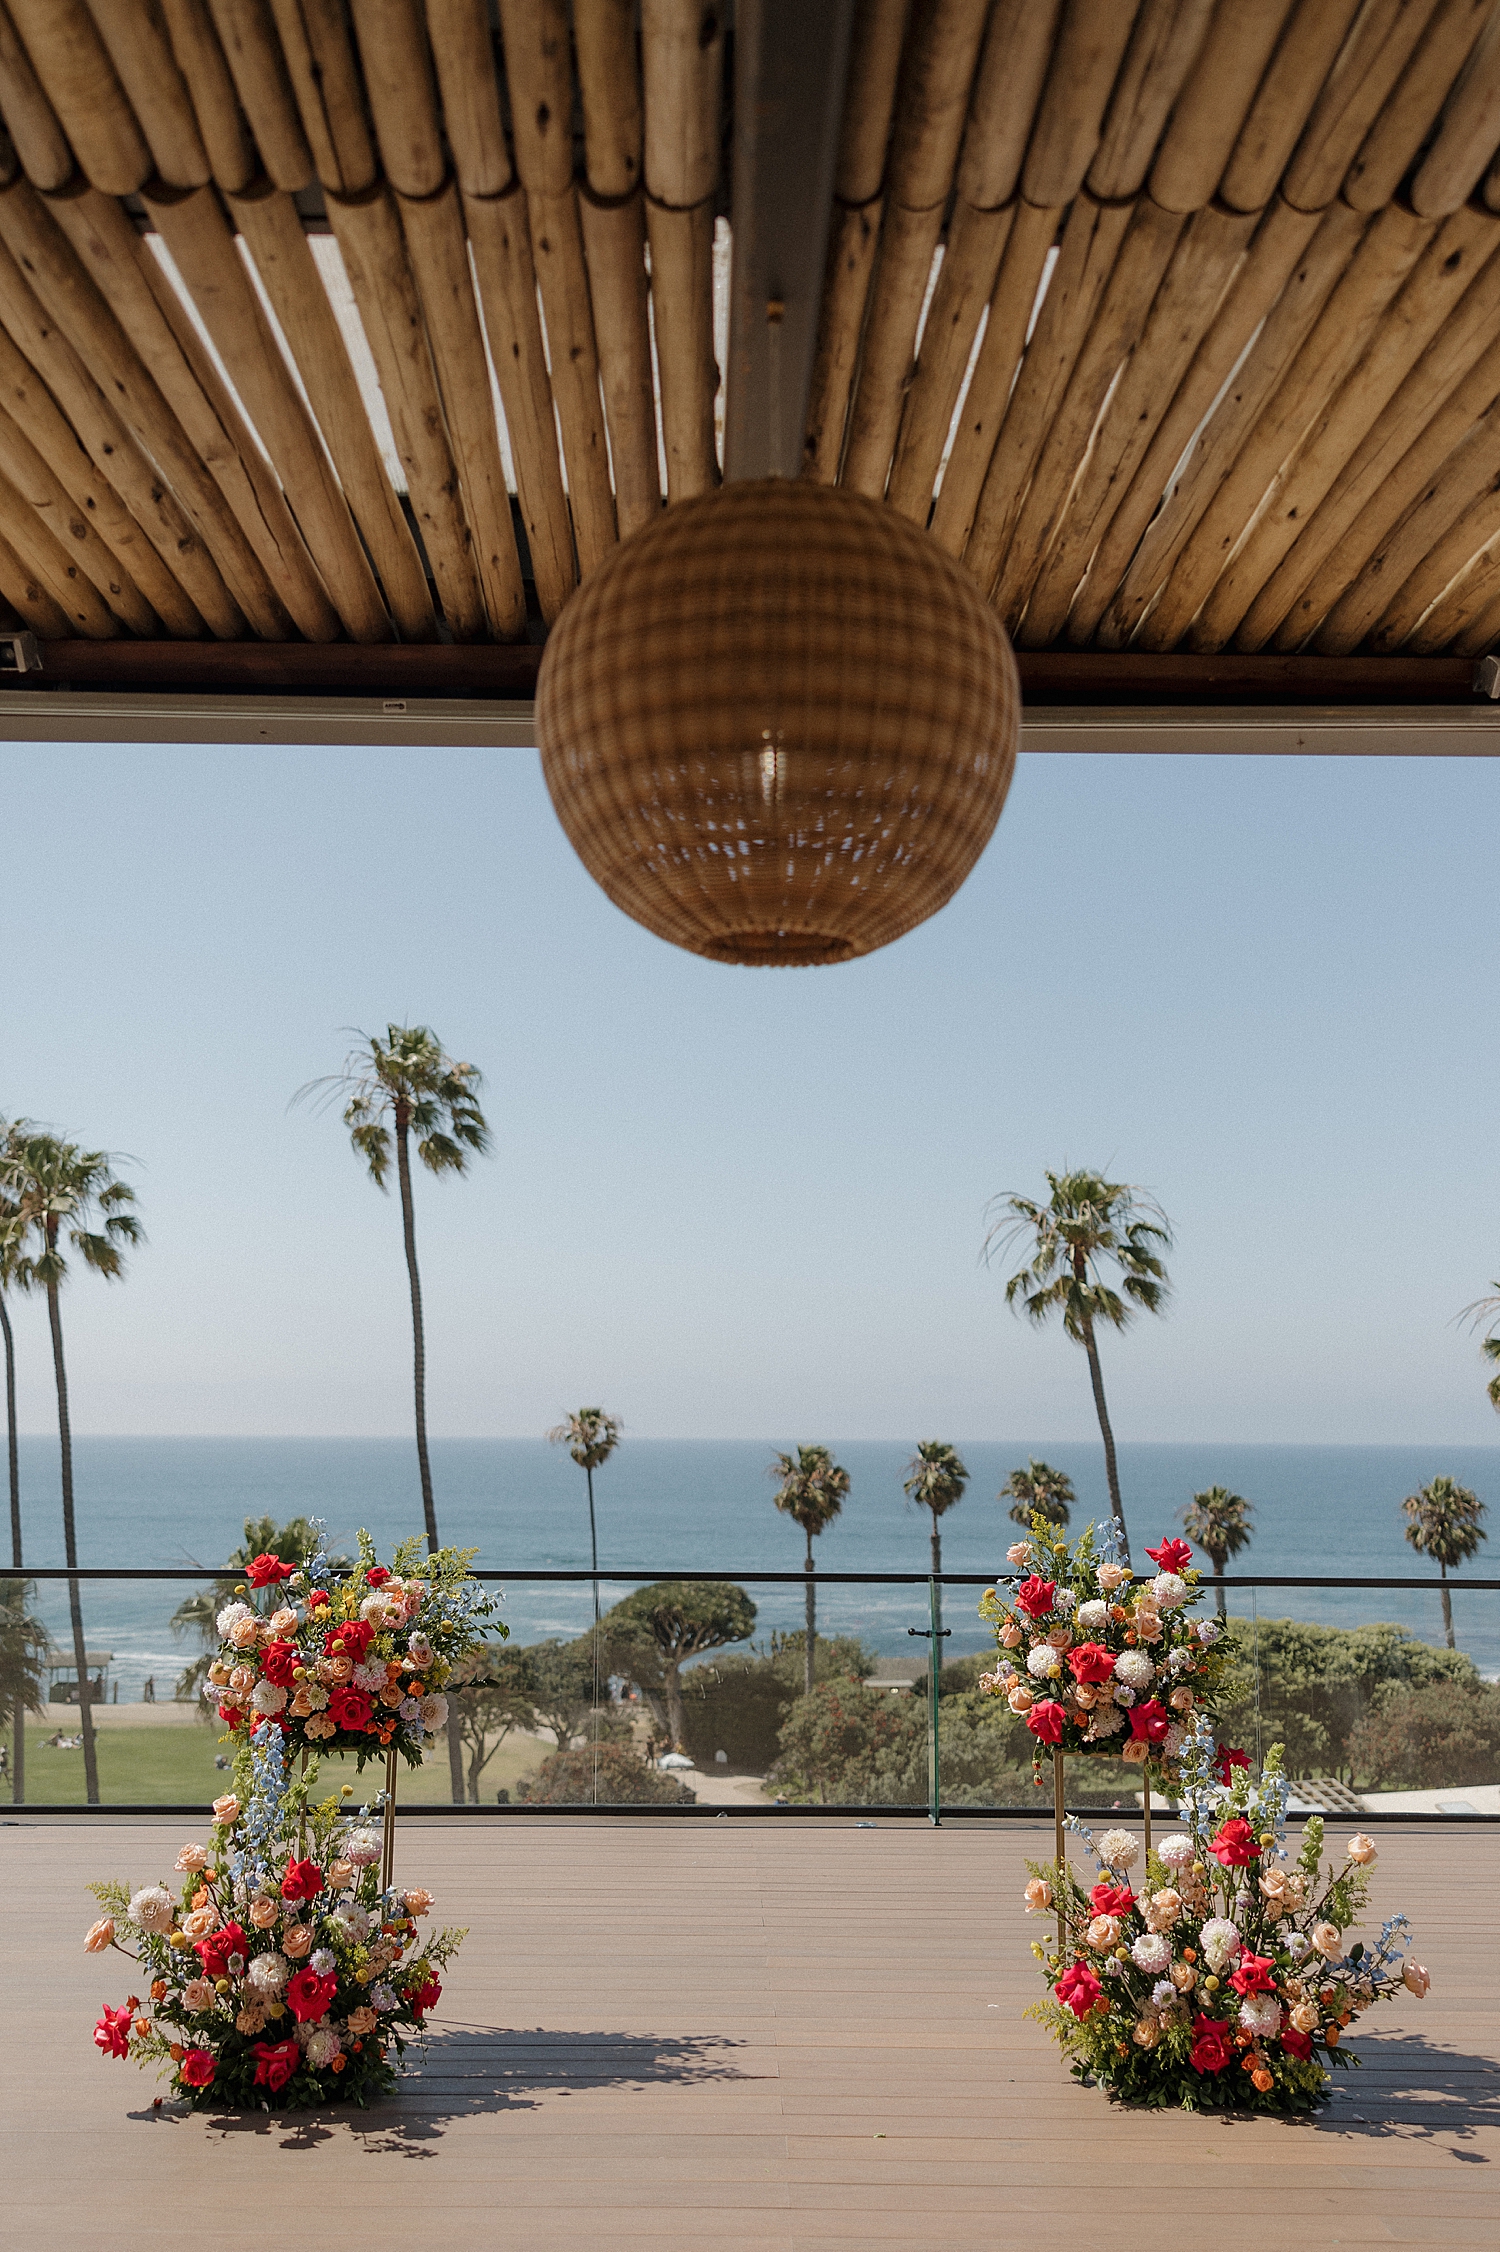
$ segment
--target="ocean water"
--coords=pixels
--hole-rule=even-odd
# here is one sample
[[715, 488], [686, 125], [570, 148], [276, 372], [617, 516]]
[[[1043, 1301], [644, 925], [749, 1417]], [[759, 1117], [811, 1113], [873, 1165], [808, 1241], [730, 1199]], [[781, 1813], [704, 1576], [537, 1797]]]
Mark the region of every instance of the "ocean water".
[[[220, 1563], [250, 1516], [323, 1516], [335, 1547], [366, 1527], [384, 1552], [423, 1523], [413, 1445], [401, 1440], [96, 1438], [74, 1442], [80, 1562], [141, 1568]], [[1500, 1447], [1320, 1447], [1199, 1444], [1121, 1446], [1121, 1483], [1138, 1566], [1199, 1488], [1222, 1483], [1254, 1503], [1255, 1540], [1231, 1567], [1241, 1573], [1429, 1576], [1402, 1538], [1401, 1499], [1441, 1471], [1474, 1489], [1497, 1519], [1470, 1573], [1500, 1579]], [[801, 1587], [756, 1586], [754, 1572], [799, 1569], [803, 1536], [773, 1505], [772, 1442], [627, 1439], [594, 1481], [604, 1602], [628, 1592], [611, 1571], [713, 1570], [743, 1581], [758, 1606], [757, 1634], [802, 1624]], [[564, 1451], [537, 1440], [434, 1440], [432, 1455], [439, 1528], [444, 1539], [476, 1548], [481, 1569], [588, 1568], [586, 1481]], [[853, 1483], [842, 1516], [816, 1544], [817, 1565], [827, 1571], [926, 1571], [931, 1519], [900, 1491], [911, 1444], [863, 1441], [834, 1446]], [[1005, 1476], [1034, 1453], [1069, 1473], [1079, 1494], [1073, 1529], [1106, 1512], [1102, 1450], [1096, 1445], [1011, 1440], [960, 1445], [972, 1480], [963, 1501], [942, 1519], [944, 1569], [994, 1573], [1014, 1532], [996, 1495]], [[164, 1582], [83, 1586], [89, 1647], [111, 1651], [121, 1701], [137, 1699], [148, 1675], [165, 1696], [190, 1649], [170, 1633], [170, 1613], [191, 1586]], [[1393, 1619], [1434, 1642], [1443, 1637], [1437, 1596], [1412, 1591], [1269, 1590], [1232, 1592], [1231, 1610], [1346, 1625]], [[880, 1655], [912, 1655], [908, 1628], [928, 1623], [925, 1587], [821, 1589], [819, 1630], [858, 1632]], [[34, 1436], [22, 1441], [22, 1501], [28, 1565], [64, 1563], [56, 1442]], [[519, 1642], [582, 1631], [591, 1612], [590, 1589], [518, 1583], [504, 1589], [503, 1618]], [[1461, 1574], [1453, 1601], [1457, 1639], [1488, 1675], [1500, 1677], [1500, 1592], [1463, 1592]], [[969, 1590], [948, 1589], [944, 1603], [950, 1655], [989, 1646]], [[59, 1583], [42, 1583], [39, 1607], [57, 1640], [66, 1640], [66, 1592]]]

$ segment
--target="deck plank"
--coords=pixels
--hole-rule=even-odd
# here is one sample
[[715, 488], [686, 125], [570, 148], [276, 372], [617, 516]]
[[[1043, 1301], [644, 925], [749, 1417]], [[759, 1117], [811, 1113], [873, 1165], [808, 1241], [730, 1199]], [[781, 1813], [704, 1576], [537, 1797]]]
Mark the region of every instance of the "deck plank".
[[154, 2085], [96, 2057], [88, 2035], [101, 2000], [119, 1998], [115, 1963], [81, 1953], [93, 1875], [146, 1880], [172, 1865], [181, 1825], [37, 1816], [0, 1823], [0, 1862], [13, 1903], [3, 1942], [6, 2041], [0, 2051], [0, 2168], [9, 2227], [47, 2238], [49, 2252], [95, 2252], [104, 2213], [113, 2252], [194, 2252], [247, 2197], [288, 2213], [305, 2199], [357, 2200], [369, 2244], [399, 2246], [472, 2223], [501, 2246], [651, 2245], [653, 2252], [812, 2252], [813, 2246], [901, 2244], [904, 2252], [968, 2252], [1023, 2231], [1028, 2252], [1072, 2251], [1104, 2213], [1119, 2252], [1155, 2244], [1166, 2198], [1234, 2214], [1236, 2229], [1315, 2230], [1330, 2245], [1494, 2245], [1500, 2231], [1500, 1965], [1486, 1943], [1500, 1838], [1479, 1830], [1386, 1832], [1374, 1878], [1378, 1911], [1409, 1907], [1434, 1991], [1374, 2016], [1355, 2046], [1364, 2061], [1316, 2121], [1129, 2113], [1069, 2081], [1047, 2036], [1021, 2014], [1037, 1989], [1019, 1897], [1025, 1857], [1048, 1851], [1047, 1827], [822, 1823], [509, 1822], [463, 1829], [413, 1815], [402, 1830], [397, 1871], [431, 1886], [441, 1918], [470, 1925], [424, 2063], [379, 2111], [221, 2120], [150, 2104]]

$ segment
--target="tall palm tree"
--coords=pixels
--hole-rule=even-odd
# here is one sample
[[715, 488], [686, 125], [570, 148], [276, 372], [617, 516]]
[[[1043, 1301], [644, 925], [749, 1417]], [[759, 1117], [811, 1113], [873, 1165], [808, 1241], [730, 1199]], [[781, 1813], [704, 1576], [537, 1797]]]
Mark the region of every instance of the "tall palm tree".
[[[78, 1567], [69, 1400], [61, 1314], [61, 1290], [69, 1271], [63, 1240], [78, 1253], [86, 1267], [110, 1280], [123, 1277], [125, 1250], [144, 1241], [141, 1223], [127, 1207], [135, 1202], [134, 1190], [116, 1177], [109, 1153], [91, 1150], [27, 1126], [0, 1153], [0, 1187], [17, 1206], [15, 1280], [22, 1290], [42, 1290], [47, 1300], [57, 1393], [66, 1563], [71, 1575]], [[77, 1578], [68, 1578], [70, 1615], [82, 1726], [87, 1802], [99, 1804], [96, 1746], [90, 1701], [86, 1643]]]
[[1479, 1522], [1487, 1510], [1474, 1493], [1446, 1476], [1438, 1476], [1402, 1502], [1402, 1510], [1408, 1521], [1404, 1537], [1415, 1550], [1440, 1562], [1441, 1602], [1447, 1646], [1456, 1648], [1449, 1589], [1446, 1584], [1448, 1568], [1457, 1568], [1474, 1555], [1487, 1534]]
[[[1475, 1302], [1463, 1309], [1457, 1319], [1466, 1322], [1471, 1329], [1486, 1325], [1486, 1334], [1481, 1341], [1481, 1351], [1488, 1360], [1500, 1363], [1500, 1281], [1491, 1285], [1492, 1295]], [[1493, 1406], [1500, 1411], [1500, 1372], [1487, 1384], [1487, 1394]]]
[[24, 1804], [24, 1725], [27, 1712], [42, 1712], [45, 1693], [43, 1663], [49, 1640], [45, 1626], [28, 1608], [35, 1595], [34, 1583], [21, 1579], [9, 1579], [0, 1583], [0, 1710], [8, 1706], [15, 1714], [17, 1754], [11, 1773], [11, 1803]]
[[[375, 1186], [386, 1192], [393, 1152], [400, 1194], [413, 1333], [415, 1433], [428, 1550], [436, 1554], [439, 1544], [426, 1428], [424, 1323], [415, 1233], [410, 1151], [414, 1140], [419, 1161], [434, 1175], [465, 1175], [471, 1154], [485, 1154], [490, 1146], [489, 1129], [477, 1099], [483, 1080], [475, 1065], [452, 1060], [429, 1027], [389, 1024], [384, 1038], [361, 1033], [341, 1072], [300, 1089], [294, 1100], [320, 1092], [328, 1099], [346, 1095], [343, 1120]], [[454, 1804], [466, 1800], [462, 1751], [457, 1728], [448, 1730], [451, 1788]]]
[[[1129, 1538], [1121, 1501], [1115, 1443], [1107, 1409], [1097, 1343], [1101, 1324], [1123, 1331], [1139, 1310], [1162, 1312], [1171, 1289], [1160, 1254], [1171, 1246], [1171, 1228], [1161, 1208], [1142, 1189], [1107, 1181], [1097, 1172], [1079, 1170], [1046, 1174], [1050, 1195], [1044, 1204], [1008, 1191], [992, 1201], [989, 1211], [997, 1213], [982, 1246], [984, 1259], [1023, 1246], [1025, 1257], [1006, 1282], [1006, 1302], [1040, 1325], [1060, 1311], [1065, 1334], [1085, 1349], [1101, 1432], [1114, 1528], [1124, 1564], [1131, 1565]], [[1110, 1268], [1121, 1278], [1118, 1290], [1105, 1276]]]
[[623, 1437], [623, 1423], [599, 1407], [582, 1407], [545, 1434], [551, 1444], [567, 1444], [572, 1459], [586, 1474], [593, 1580], [594, 1618], [597, 1627], [600, 1616], [596, 1520], [593, 1481], [594, 1471], [606, 1464]]
[[[908, 1463], [903, 1489], [909, 1499], [932, 1512], [931, 1545], [932, 1570], [935, 1579], [942, 1571], [940, 1517], [962, 1499], [970, 1476], [953, 1445], [934, 1440], [919, 1443], [915, 1454]], [[935, 1586], [936, 1627], [941, 1630], [941, 1586]]]
[[[1189, 1538], [1209, 1555], [1216, 1575], [1223, 1577], [1228, 1561], [1251, 1543], [1253, 1504], [1218, 1485], [1195, 1494], [1183, 1515], [1183, 1524]], [[1219, 1617], [1227, 1617], [1225, 1590], [1221, 1585], [1216, 1591]]]
[[1061, 1531], [1067, 1528], [1076, 1498], [1070, 1477], [1035, 1458], [1028, 1458], [1028, 1467], [1010, 1472], [996, 1499], [1013, 1498], [1008, 1514], [1011, 1521], [1029, 1530], [1034, 1515], [1039, 1515]]
[[793, 1518], [805, 1533], [806, 1600], [805, 1692], [812, 1695], [815, 1681], [816, 1603], [812, 1541], [838, 1517], [851, 1484], [849, 1473], [834, 1462], [826, 1445], [798, 1446], [796, 1455], [776, 1454], [767, 1475], [780, 1481], [774, 1498], [776, 1507]]
[[[20, 1239], [20, 1207], [14, 1199], [0, 1193], [0, 1338], [3, 1342], [8, 1475], [12, 1564], [17, 1571], [23, 1568], [23, 1533], [21, 1509], [14, 1335], [5, 1296], [13, 1284]], [[18, 1699], [13, 1706], [12, 1801], [17, 1804], [25, 1802], [25, 1703]], [[21, 1136], [21, 1123], [0, 1120], [0, 1148], [13, 1149]]]

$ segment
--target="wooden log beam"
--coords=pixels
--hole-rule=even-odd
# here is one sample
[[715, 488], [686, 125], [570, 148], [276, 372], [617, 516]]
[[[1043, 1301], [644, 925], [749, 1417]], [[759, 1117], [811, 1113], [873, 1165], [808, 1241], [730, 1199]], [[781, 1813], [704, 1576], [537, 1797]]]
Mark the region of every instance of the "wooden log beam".
[[1234, 211], [1259, 212], [1271, 201], [1309, 115], [1364, 0], [1301, 0], [1285, 27], [1243, 125], [1220, 182], [1219, 196]]
[[85, 0], [8, 0], [9, 10], [35, 72], [89, 181], [111, 195], [127, 195], [138, 189], [153, 170], [152, 155]]
[[[51, 530], [56, 543], [113, 614], [136, 635], [150, 638], [160, 633], [161, 622], [130, 575], [111, 552], [84, 507], [78, 505], [11, 415], [0, 407], [0, 468], [23, 505]], [[47, 584], [54, 584], [44, 556], [34, 557]], [[144, 540], [138, 546], [147, 552]]]
[[1367, 0], [1315, 102], [1281, 183], [1281, 192], [1296, 209], [1324, 210], [1335, 196], [1425, 30], [1439, 0]]
[[[318, 179], [324, 186], [344, 195], [367, 193], [376, 180], [378, 165], [361, 78], [342, 0], [271, 0], [284, 63]], [[420, 101], [421, 87], [417, 87], [414, 106]]]
[[235, 88], [235, 84], [205, 0], [160, 0], [175, 60], [186, 85], [216, 184], [227, 193], [240, 193], [251, 185], [261, 165]]
[[1212, 24], [1194, 59], [1150, 175], [1151, 196], [1165, 209], [1186, 212], [1204, 207], [1214, 194], [1232, 154], [1290, 10], [1291, 0], [1219, 0]]
[[188, 190], [206, 185], [211, 175], [211, 165], [185, 81], [177, 62], [164, 20], [153, 0], [89, 0], [90, 11], [151, 154], [157, 176], [175, 190]]
[[277, 187], [293, 195], [313, 183], [315, 170], [268, 0], [207, 0], [223, 53], [265, 169]]
[[120, 633], [119, 620], [84, 570], [80, 560], [63, 547], [55, 533], [30, 504], [27, 495], [10, 480], [0, 452], [0, 517], [10, 546], [25, 567], [27, 585], [40, 584], [58, 606], [73, 632], [93, 639], [108, 640]]
[[9, 13], [0, 0], [0, 112], [26, 175], [42, 190], [51, 192], [65, 185], [75, 171], [72, 149]]

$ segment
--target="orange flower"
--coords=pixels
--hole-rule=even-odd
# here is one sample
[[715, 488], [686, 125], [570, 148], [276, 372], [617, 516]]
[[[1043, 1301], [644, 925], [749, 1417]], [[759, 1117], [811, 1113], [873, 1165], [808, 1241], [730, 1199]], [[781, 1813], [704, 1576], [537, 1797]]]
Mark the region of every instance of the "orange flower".
[[162, 1979], [153, 1980], [150, 1990], [152, 2000], [158, 2002], [165, 1999], [168, 1989], [167, 1982]]
[[336, 2073], [342, 2072], [346, 2067], [348, 2061], [342, 2053], [335, 2056], [331, 2061], [331, 2069]]
[[174, 2062], [180, 2062], [185, 2052], [183, 2046], [178, 2043], [172, 2043], [169, 2048], [169, 2055]]
[[1273, 2076], [1270, 2071], [1262, 2066], [1254, 2071], [1252, 2075], [1252, 2083], [1259, 2092], [1267, 2092], [1273, 2087]]

